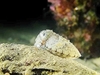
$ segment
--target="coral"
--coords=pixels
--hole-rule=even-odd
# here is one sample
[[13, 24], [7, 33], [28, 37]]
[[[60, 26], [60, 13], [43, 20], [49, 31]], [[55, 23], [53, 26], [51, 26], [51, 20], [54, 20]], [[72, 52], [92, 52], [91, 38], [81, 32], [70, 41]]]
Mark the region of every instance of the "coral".
[[57, 27], [59, 28], [57, 28], [59, 32], [60, 33], [66, 37], [66, 34], [68, 38], [72, 41], [82, 54], [82, 55], [87, 54], [91, 53], [90, 52], [90, 47], [96, 38], [94, 38], [94, 31], [95, 31], [98, 24], [99, 24], [99, 20], [96, 14], [95, 4], [99, 1], [95, 0], [97, 1], [91, 0], [82, 0], [84, 1], [80, 0], [49, 0], [47, 1], [51, 3], [51, 4], [50, 8], [53, 14], [55, 19], [57, 22]]

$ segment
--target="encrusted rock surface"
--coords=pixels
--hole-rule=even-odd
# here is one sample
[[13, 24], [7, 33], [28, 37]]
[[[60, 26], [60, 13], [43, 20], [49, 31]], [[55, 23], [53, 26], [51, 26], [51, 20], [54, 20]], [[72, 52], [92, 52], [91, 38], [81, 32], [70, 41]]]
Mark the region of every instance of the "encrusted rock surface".
[[100, 75], [100, 74], [93, 70], [88, 68], [88, 67], [85, 66], [72, 59], [64, 58], [62, 58], [58, 56], [56, 56], [46, 50], [40, 49], [34, 46], [30, 46], [18, 44], [9, 44], [4, 43], [0, 44], [0, 75]]

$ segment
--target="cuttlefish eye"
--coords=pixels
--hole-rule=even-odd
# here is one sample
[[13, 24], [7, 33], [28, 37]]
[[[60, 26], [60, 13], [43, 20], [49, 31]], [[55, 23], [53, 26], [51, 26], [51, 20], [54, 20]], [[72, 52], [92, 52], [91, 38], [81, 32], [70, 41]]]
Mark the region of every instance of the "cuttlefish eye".
[[45, 31], [44, 31], [40, 33], [40, 36], [43, 40], [46, 36]]

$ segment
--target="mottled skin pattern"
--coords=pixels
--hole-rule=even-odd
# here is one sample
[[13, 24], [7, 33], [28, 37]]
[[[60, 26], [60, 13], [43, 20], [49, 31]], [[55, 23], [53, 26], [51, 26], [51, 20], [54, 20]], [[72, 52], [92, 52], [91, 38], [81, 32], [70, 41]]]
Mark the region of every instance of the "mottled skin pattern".
[[38, 48], [47, 50], [53, 54], [58, 56], [66, 58], [66, 57], [75, 58], [80, 57], [81, 56], [79, 52], [75, 46], [67, 39], [64, 38], [58, 34], [55, 33], [51, 30], [45, 30], [41, 31], [39, 35], [37, 37], [35, 41], [35, 42], [34, 46], [38, 47]]

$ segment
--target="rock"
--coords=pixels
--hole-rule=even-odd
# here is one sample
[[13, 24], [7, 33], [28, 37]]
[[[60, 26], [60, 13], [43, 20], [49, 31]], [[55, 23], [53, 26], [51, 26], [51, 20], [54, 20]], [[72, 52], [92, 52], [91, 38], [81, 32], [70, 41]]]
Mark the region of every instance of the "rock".
[[14, 74], [19, 75], [45, 75], [43, 74], [48, 75], [100, 75], [100, 74], [93, 70], [83, 65], [72, 59], [62, 58], [58, 56], [56, 56], [52, 54], [46, 50], [40, 49], [34, 46], [30, 46], [18, 44], [8, 44], [2, 43], [4, 44], [0, 44], [0, 75], [6, 75], [4, 74], [12, 75], [16, 75]]
[[81, 59], [77, 59], [75, 60], [82, 64], [86, 66], [89, 66], [87, 67], [97, 71], [98, 72], [100, 72], [100, 57], [98, 58], [94, 58], [86, 60], [85, 58], [85, 60]]
[[45, 30], [41, 32], [40, 33], [37, 37], [35, 41], [35, 42], [34, 46], [31, 46], [19, 44], [10, 44], [4, 43], [0, 44], [0, 75], [100, 75], [100, 73], [98, 73], [95, 71], [85, 66], [80, 63], [79, 63], [72, 58], [77, 58], [81, 56], [81, 55], [75, 46], [67, 39], [66, 39], [59, 35], [55, 33], [51, 30]]

